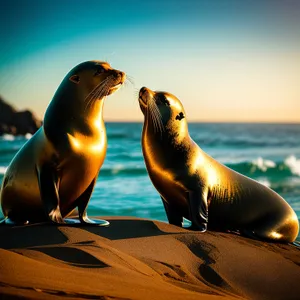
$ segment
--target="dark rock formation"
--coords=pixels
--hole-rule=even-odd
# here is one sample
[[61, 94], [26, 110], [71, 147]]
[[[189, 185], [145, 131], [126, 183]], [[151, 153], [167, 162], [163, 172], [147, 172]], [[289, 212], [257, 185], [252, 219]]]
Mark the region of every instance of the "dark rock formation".
[[42, 122], [36, 118], [32, 112], [28, 110], [22, 111], [18, 111], [11, 106], [7, 103], [0, 97], [0, 135], [4, 134], [23, 135], [29, 133], [34, 134], [39, 128], [42, 124]]

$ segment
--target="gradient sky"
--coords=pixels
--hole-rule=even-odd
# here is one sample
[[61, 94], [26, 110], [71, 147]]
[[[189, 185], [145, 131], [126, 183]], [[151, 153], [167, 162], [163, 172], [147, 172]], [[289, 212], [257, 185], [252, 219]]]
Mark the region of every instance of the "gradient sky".
[[29, 108], [42, 117], [60, 82], [70, 69], [80, 62], [88, 60], [107, 60], [112, 66], [125, 72], [134, 79], [134, 85], [128, 85], [105, 100], [105, 120], [143, 120], [137, 101], [136, 92], [142, 85], [154, 90], [163, 90], [173, 93], [183, 102], [189, 120], [197, 121], [300, 122], [300, 1], [285, 0], [261, 1], [238, 0], [234, 1], [218, 0], [172, 1], [168, 0], [136, 1], [78, 1], [9, 0], [1, 1], [0, 14], [0, 95], [20, 109]]

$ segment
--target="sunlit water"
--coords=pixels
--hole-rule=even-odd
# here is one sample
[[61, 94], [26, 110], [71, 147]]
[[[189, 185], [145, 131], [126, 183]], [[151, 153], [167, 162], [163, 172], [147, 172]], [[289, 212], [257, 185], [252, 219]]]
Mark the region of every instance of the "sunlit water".
[[[190, 135], [204, 151], [227, 166], [268, 186], [284, 197], [300, 218], [300, 125], [250, 124], [218, 124], [190, 123], [189, 127]], [[142, 123], [107, 123], [108, 147], [106, 159], [99, 176], [88, 209], [90, 215], [104, 215], [135, 216], [165, 221], [167, 220], [165, 212], [160, 198], [148, 177], [141, 150], [141, 141]], [[31, 135], [20, 137], [14, 137], [10, 135], [0, 136], [0, 183], [6, 168], [15, 154]]]

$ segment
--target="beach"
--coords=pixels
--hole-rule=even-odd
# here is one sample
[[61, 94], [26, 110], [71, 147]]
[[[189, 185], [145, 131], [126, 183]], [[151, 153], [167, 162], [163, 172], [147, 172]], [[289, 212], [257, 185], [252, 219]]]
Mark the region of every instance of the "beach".
[[164, 222], [128, 217], [106, 217], [110, 222], [110, 227], [82, 226], [61, 226], [42, 224], [12, 227], [4, 225], [0, 225], [0, 293], [3, 299], [58, 299], [62, 298], [73, 299], [233, 299], [299, 299], [300, 291], [300, 249], [293, 245], [270, 243], [254, 240], [231, 233], [224, 233], [209, 231], [202, 233], [174, 226]]

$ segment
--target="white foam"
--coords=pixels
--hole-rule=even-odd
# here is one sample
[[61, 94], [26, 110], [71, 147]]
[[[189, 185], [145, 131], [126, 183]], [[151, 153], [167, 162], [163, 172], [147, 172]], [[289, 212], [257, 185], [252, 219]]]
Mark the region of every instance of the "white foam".
[[4, 174], [6, 171], [7, 167], [1, 166], [0, 167], [0, 174]]
[[296, 156], [292, 155], [288, 157], [287, 157], [284, 162], [286, 166], [288, 166], [293, 174], [300, 176], [300, 159], [297, 159]]
[[117, 174], [122, 170], [124, 169], [124, 166], [121, 164], [117, 164], [113, 166], [112, 170], [112, 174], [116, 175]]
[[276, 163], [271, 160], [265, 160], [261, 157], [256, 158], [258, 159], [252, 161], [252, 164], [256, 166], [256, 167], [264, 172], [266, 172], [268, 168], [274, 168], [276, 167]]
[[32, 134], [28, 133], [27, 134], [26, 132], [25, 137], [28, 141], [32, 136]]
[[15, 137], [11, 134], [3, 134], [2, 137], [2, 139], [7, 141], [11, 141], [15, 140]]
[[263, 178], [261, 179], [259, 179], [258, 182], [265, 186], [270, 188], [271, 186], [271, 184], [267, 179]]

